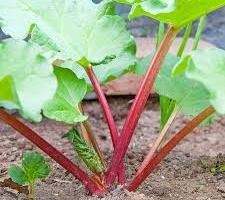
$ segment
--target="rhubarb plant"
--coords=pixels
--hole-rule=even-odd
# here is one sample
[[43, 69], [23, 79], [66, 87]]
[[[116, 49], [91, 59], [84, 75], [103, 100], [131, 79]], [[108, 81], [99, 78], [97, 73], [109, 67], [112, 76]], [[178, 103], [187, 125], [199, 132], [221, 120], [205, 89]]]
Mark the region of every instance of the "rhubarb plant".
[[[214, 2], [207, 0], [191, 1], [179, 0], [117, 0], [118, 3], [130, 4], [132, 8], [129, 15], [130, 19], [141, 16], [146, 16], [159, 21], [159, 28], [156, 49], [152, 49], [152, 54], [146, 58], [140, 60], [136, 58], [136, 46], [134, 38], [129, 33], [126, 23], [123, 18], [115, 14], [115, 0], [105, 0], [97, 5], [90, 0], [11, 0], [0, 2], [0, 17], [2, 30], [13, 38], [0, 41], [0, 107], [0, 119], [15, 129], [83, 183], [90, 193], [100, 195], [107, 193], [117, 178], [119, 184], [125, 185], [126, 180], [123, 160], [137, 125], [153, 87], [160, 97], [161, 117], [160, 127], [161, 131], [159, 137], [141, 165], [131, 183], [128, 184], [128, 191], [135, 191], [140, 185], [177, 144], [195, 128], [214, 114], [225, 114], [224, 93], [225, 77], [225, 55], [224, 50], [215, 48], [199, 50], [197, 48], [205, 22], [207, 14], [225, 5], [225, 0], [218, 0]], [[120, 135], [104, 93], [101, 86], [112, 80], [120, 77], [129, 71], [145, 77], [131, 107]], [[63, 122], [71, 126], [71, 131], [65, 130], [66, 136], [71, 142], [78, 158], [83, 161], [90, 173], [82, 169], [30, 128], [5, 110], [3, 108], [17, 110], [23, 118], [39, 122], [45, 117], [51, 120]], [[100, 147], [95, 138], [89, 120], [82, 107], [82, 102], [86, 94], [94, 90], [101, 106], [104, 117], [109, 129], [114, 149], [114, 153], [110, 162], [106, 163]], [[178, 112], [193, 117], [177, 134], [165, 142], [165, 135]], [[193, 46], [193, 51], [185, 55], [184, 51], [192, 29], [192, 23], [200, 18], [200, 20]], [[168, 54], [170, 47], [177, 34], [185, 28], [183, 39], [176, 55]], [[25, 184], [22, 173], [18, 173], [18, 180]], [[164, 34], [165, 24], [170, 25]], [[42, 166], [39, 162], [38, 167]]]

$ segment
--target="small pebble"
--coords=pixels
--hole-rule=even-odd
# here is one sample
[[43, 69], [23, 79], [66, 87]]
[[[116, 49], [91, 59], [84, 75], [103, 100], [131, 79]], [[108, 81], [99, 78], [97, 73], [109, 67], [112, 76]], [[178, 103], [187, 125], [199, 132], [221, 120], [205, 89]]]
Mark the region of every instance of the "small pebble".
[[20, 139], [19, 141], [18, 139], [17, 145], [19, 149], [24, 149], [26, 145], [25, 142], [25, 140], [24, 139]]
[[16, 135], [9, 135], [8, 138], [10, 141], [15, 141], [17, 139]]
[[33, 150], [33, 146], [29, 144], [28, 143], [25, 147], [26, 152], [27, 151], [29, 151]]
[[15, 161], [16, 160], [16, 156], [14, 155], [12, 155], [8, 157], [7, 160], [11, 162]]

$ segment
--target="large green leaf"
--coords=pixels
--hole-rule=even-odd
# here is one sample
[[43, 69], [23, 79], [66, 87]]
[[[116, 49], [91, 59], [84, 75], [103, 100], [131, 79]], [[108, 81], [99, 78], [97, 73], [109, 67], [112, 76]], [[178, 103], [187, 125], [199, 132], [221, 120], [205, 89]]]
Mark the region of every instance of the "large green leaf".
[[142, 0], [138, 3], [131, 1], [120, 1], [125, 3], [129, 2], [134, 5], [133, 6], [131, 11], [129, 17], [132, 18], [145, 15], [157, 20], [162, 21], [171, 25], [178, 28], [183, 26], [194, 20], [198, 19], [199, 17], [211, 12], [221, 7], [225, 6], [225, 0], [170, 0]]
[[173, 73], [174, 75], [178, 75], [184, 73], [186, 77], [190, 79], [190, 82], [194, 82], [192, 81], [195, 80], [204, 85], [210, 94], [208, 99], [217, 112], [221, 114], [225, 114], [225, 51], [217, 48], [209, 48], [211, 49], [197, 50], [192, 52], [181, 60], [176, 66]]
[[168, 62], [161, 69], [154, 86], [157, 93], [165, 96], [176, 101], [176, 105], [179, 106], [182, 113], [188, 115], [195, 116], [197, 115], [208, 106], [210, 105], [209, 98], [210, 95], [208, 91], [199, 83], [195, 81], [191, 80], [187, 78], [183, 75], [181, 75], [174, 77], [172, 75], [172, 69], [179, 59], [173, 56], [169, 56], [168, 58], [167, 56]]
[[[179, 60], [179, 58], [175, 56], [171, 55], [167, 55], [167, 56], [155, 81], [154, 87], [157, 93], [168, 98], [176, 101], [176, 105], [180, 107], [180, 111], [184, 114], [188, 115], [195, 116], [205, 108], [210, 105], [209, 100], [210, 93], [199, 83], [195, 81], [189, 79], [182, 75], [175, 77], [172, 76], [172, 70], [176, 64]], [[140, 61], [136, 67], [136, 73], [140, 75], [144, 75], [147, 69], [152, 58], [152, 55]]]
[[57, 82], [54, 74], [52, 65], [40, 54], [42, 51], [38, 45], [26, 43], [25, 41], [18, 41], [10, 39], [0, 42], [0, 87], [4, 87], [4, 90], [1, 90], [0, 98], [4, 96], [5, 100], [15, 106], [9, 106], [9, 104], [1, 103], [1, 105], [7, 108], [18, 108], [23, 116], [32, 120], [37, 121], [41, 121], [41, 110], [44, 104], [53, 97], [57, 86]]
[[82, 100], [84, 97], [86, 93], [87, 88], [86, 83], [84, 79], [78, 79], [74, 73], [71, 70], [67, 69], [59, 68], [55, 68], [55, 73], [57, 77], [58, 81], [58, 86], [57, 91], [53, 99], [51, 100], [45, 105], [44, 110], [44, 115], [49, 118], [52, 119], [65, 122], [69, 124], [73, 124], [76, 122], [80, 122], [85, 120], [88, 118], [85, 116], [83, 116], [79, 110], [79, 106], [78, 105]]
[[[144, 58], [142, 58], [138, 60], [134, 70], [135, 74], [142, 76], [145, 75], [149, 67], [149, 63], [151, 63], [151, 61], [154, 55], [154, 52], [152, 53], [148, 56], [147, 56]], [[167, 55], [162, 65], [162, 68], [168, 68], [170, 66], [174, 66], [179, 60], [179, 58], [175, 56], [168, 54], [170, 55]]]
[[[134, 70], [134, 67], [136, 63], [136, 55], [135, 57], [136, 51], [136, 47], [134, 39], [133, 40], [132, 38], [127, 47], [123, 53], [110, 61], [111, 62], [105, 63], [104, 63], [94, 66], [93, 69], [96, 75], [99, 82], [103, 85], [112, 80], [120, 77], [126, 73]], [[88, 85], [88, 91], [92, 90], [91, 82], [90, 81], [83, 67], [80, 65], [74, 62], [70, 61], [66, 61], [58, 65], [59, 66], [63, 68], [67, 68], [73, 71], [80, 79], [84, 78], [86, 81]]]
[[51, 40], [50, 44], [54, 44], [61, 51], [62, 51], [65, 57], [70, 58], [76, 61], [80, 60], [84, 58], [91, 63], [99, 63], [109, 57], [116, 56], [121, 53], [129, 40], [130, 36], [127, 30], [125, 21], [119, 16], [112, 15], [113, 11], [112, 1], [104, 1], [99, 4], [95, 4], [90, 0], [37, 0], [39, 1], [31, 0], [11, 0], [7, 1], [0, 1], [0, 16], [3, 20], [3, 30], [7, 33], [14, 37], [21, 38], [26, 37], [34, 25]]
[[58, 52], [59, 50], [58, 46], [54, 43], [55, 42], [51, 40], [45, 33], [41, 32], [39, 28], [35, 26], [32, 30], [31, 41], [32, 42], [39, 44], [42, 48], [47, 50], [54, 51]]

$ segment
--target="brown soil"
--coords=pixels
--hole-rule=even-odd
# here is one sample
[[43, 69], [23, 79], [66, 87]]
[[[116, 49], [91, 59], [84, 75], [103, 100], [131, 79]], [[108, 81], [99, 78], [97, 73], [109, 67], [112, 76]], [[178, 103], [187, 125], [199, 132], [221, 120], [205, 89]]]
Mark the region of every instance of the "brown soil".
[[[219, 200], [225, 198], [225, 178], [224, 174], [213, 175], [208, 171], [213, 167], [220, 165], [225, 164], [225, 157], [219, 153], [224, 153], [225, 145], [224, 135], [225, 125], [225, 118], [220, 117], [211, 126], [198, 128], [177, 147], [163, 162], [145, 182], [136, 193], [130, 193], [121, 188], [117, 188], [104, 198], [106, 200], [121, 200], [182, 200]], [[140, 121], [125, 161], [128, 180], [132, 177], [148, 149], [153, 143], [159, 132], [159, 108], [155, 97], [151, 102], [149, 101]], [[53, 169], [51, 175], [45, 180], [38, 183], [36, 194], [38, 200], [73, 200], [75, 199], [89, 200], [99, 199], [96, 197], [91, 197], [87, 195], [82, 185], [64, 170], [52, 161], [50, 161]], [[1, 137], [0, 142], [0, 181], [7, 177], [6, 170], [11, 164], [20, 163], [21, 155], [24, 151], [38, 150], [30, 144], [21, 136], [5, 124], [1, 123], [0, 128]], [[76, 160], [71, 145], [67, 140], [62, 138], [63, 135], [70, 127], [61, 123], [51, 121], [44, 119], [40, 124], [28, 123], [33, 129], [39, 132], [42, 136], [72, 159]], [[90, 101], [85, 103], [85, 111], [89, 114], [91, 123], [94, 131], [104, 153], [109, 160], [112, 150], [111, 143], [107, 127], [104, 122], [102, 113], [100, 107], [96, 101]], [[121, 129], [129, 107], [131, 98], [127, 97], [110, 98], [109, 101], [114, 113], [116, 121]], [[0, 188], [0, 200], [5, 200], [24, 199], [24, 196], [10, 189], [4, 188]], [[178, 115], [176, 122], [171, 129], [172, 134], [181, 127], [188, 119]]]

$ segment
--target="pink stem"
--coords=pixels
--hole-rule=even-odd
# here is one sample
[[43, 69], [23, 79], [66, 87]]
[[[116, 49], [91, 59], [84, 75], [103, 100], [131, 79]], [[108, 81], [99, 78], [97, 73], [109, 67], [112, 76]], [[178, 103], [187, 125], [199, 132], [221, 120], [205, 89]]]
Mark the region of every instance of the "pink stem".
[[131, 183], [128, 187], [129, 192], [130, 191], [133, 191], [137, 189], [140, 185], [149, 175], [158, 165], [170, 152], [170, 151], [174, 149], [178, 143], [182, 141], [184, 138], [185, 137], [192, 132], [194, 128], [195, 128], [208, 117], [215, 112], [214, 108], [210, 106], [191, 121], [173, 137], [156, 155], [153, 159], [149, 161], [145, 168], [138, 172]]
[[141, 114], [143, 111], [151, 91], [156, 77], [160, 69], [161, 64], [162, 64], [177, 33], [177, 31], [172, 27], [170, 27], [165, 36], [165, 37], [157, 51], [151, 63], [142, 83], [142, 84], [130, 110], [124, 126], [119, 140], [116, 146], [114, 154], [112, 160], [111, 165], [107, 172], [106, 177], [106, 182], [107, 186], [111, 186], [114, 181], [119, 168], [119, 166], [128, 148], [131, 139]]
[[138, 173], [141, 172], [147, 165], [149, 162], [153, 157], [155, 153], [159, 151], [159, 148], [162, 143], [171, 124], [175, 118], [177, 114], [179, 108], [176, 106], [173, 112], [169, 118], [167, 122], [162, 130], [159, 135], [159, 136], [153, 146], [150, 150], [149, 152], [142, 163], [142, 164], [138, 170], [137, 174]]
[[[92, 83], [94, 89], [97, 95], [98, 99], [103, 111], [104, 116], [106, 120], [110, 131], [111, 137], [113, 144], [114, 149], [116, 145], [118, 140], [118, 136], [119, 136], [117, 128], [111, 111], [107, 101], [104, 93], [99, 82], [98, 81], [96, 76], [91, 66], [87, 67], [86, 66], [86, 71]], [[125, 183], [125, 176], [124, 167], [123, 163], [122, 163], [119, 168], [118, 175], [118, 180], [121, 185], [124, 185]]]
[[36, 133], [24, 124], [8, 113], [2, 109], [0, 109], [0, 119], [12, 127], [38, 147], [44, 152], [57, 162], [60, 165], [65, 169], [75, 176], [76, 178], [82, 182], [90, 193], [98, 193], [100, 194], [104, 192], [104, 189], [100, 188], [99, 187], [93, 180], [89, 178], [87, 174], [83, 171], [71, 161], [55, 148]]

